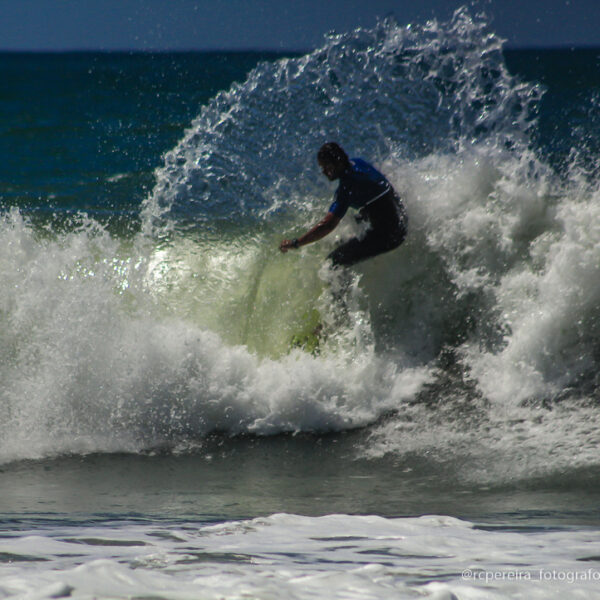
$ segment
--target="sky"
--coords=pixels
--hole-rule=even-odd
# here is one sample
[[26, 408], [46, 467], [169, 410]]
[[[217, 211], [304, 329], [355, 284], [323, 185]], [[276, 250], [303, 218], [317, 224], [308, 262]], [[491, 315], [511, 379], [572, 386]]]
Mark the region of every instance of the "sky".
[[0, 0], [0, 50], [185, 50], [240, 49], [305, 50], [320, 46], [326, 33], [349, 31], [360, 26], [373, 27], [377, 18], [393, 14], [401, 24], [422, 23], [430, 19], [447, 20], [459, 6], [474, 6], [473, 12], [483, 11], [489, 16], [492, 29], [506, 40], [509, 47], [600, 46], [600, 0], [150, 0]]

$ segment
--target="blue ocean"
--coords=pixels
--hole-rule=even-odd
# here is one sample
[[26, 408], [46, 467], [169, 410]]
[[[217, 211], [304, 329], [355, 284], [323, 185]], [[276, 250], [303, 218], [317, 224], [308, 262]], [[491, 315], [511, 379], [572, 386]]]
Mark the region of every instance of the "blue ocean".
[[[308, 53], [3, 53], [0, 65], [0, 598], [303, 600], [417, 598], [437, 600], [600, 598], [600, 49], [508, 49], [484, 18], [462, 8], [447, 22], [401, 23], [389, 18], [372, 27], [329, 36]], [[400, 248], [341, 272], [329, 268], [325, 258], [338, 241], [357, 233], [359, 225], [348, 215], [330, 237], [283, 255], [279, 241], [298, 236], [325, 215], [336, 187], [317, 168], [319, 145], [332, 140], [371, 162], [387, 176], [403, 199], [410, 219], [408, 238]]]

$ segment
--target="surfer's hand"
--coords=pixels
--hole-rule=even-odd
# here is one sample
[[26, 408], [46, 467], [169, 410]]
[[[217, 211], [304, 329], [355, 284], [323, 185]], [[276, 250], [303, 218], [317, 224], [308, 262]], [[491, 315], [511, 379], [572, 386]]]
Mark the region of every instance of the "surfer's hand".
[[290, 240], [284, 239], [280, 244], [279, 248], [281, 252], [285, 253], [286, 252], [290, 249], [296, 247], [293, 240]]

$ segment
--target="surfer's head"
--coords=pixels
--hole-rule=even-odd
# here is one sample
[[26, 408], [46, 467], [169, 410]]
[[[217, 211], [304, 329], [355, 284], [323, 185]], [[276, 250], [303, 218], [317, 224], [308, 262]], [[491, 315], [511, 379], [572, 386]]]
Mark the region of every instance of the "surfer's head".
[[324, 174], [331, 180], [337, 179], [350, 165], [349, 159], [345, 151], [335, 142], [328, 142], [321, 147], [318, 153], [318, 162]]

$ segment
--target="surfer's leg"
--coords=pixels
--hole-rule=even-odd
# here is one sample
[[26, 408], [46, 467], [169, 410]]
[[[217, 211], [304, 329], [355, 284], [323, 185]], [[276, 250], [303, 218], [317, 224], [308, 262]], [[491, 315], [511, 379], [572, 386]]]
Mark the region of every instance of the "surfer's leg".
[[329, 281], [334, 309], [333, 330], [338, 331], [351, 325], [352, 320], [350, 308], [353, 304], [354, 286], [357, 282], [357, 274], [349, 269], [339, 267], [349, 267], [364, 260], [395, 249], [404, 241], [406, 234], [404, 223], [383, 226], [377, 229], [370, 229], [362, 239], [355, 237], [336, 247], [328, 256], [328, 261], [332, 268]]
[[355, 237], [341, 244], [332, 251], [327, 257], [331, 262], [333, 267], [345, 266], [349, 266], [361, 260], [364, 252], [363, 244], [362, 243], [363, 241]]
[[405, 232], [396, 232], [395, 230], [391, 236], [386, 232], [370, 230], [363, 239], [353, 238], [346, 242], [340, 245], [329, 254], [327, 258], [331, 261], [333, 267], [345, 267], [354, 265], [364, 260], [378, 255], [391, 250], [399, 246], [402, 242], [405, 236]]

